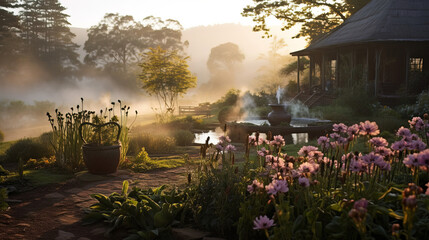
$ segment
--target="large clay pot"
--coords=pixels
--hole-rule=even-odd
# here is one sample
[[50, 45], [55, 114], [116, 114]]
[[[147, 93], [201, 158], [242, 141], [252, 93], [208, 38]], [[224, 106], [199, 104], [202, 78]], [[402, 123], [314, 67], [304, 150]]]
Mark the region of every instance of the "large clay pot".
[[[121, 153], [121, 145], [118, 141], [120, 134], [121, 128], [119, 124], [114, 122], [111, 122], [99, 125], [89, 123], [85, 123], [81, 124], [79, 131], [81, 137], [85, 144], [82, 147], [83, 154], [83, 158], [84, 162], [90, 173], [95, 174], [107, 174], [116, 172], [120, 161]], [[85, 125], [90, 125], [94, 127], [99, 128], [109, 125], [113, 125], [118, 127], [118, 132], [116, 140], [118, 144], [107, 146], [105, 146], [93, 143], [86, 143], [85, 139], [82, 136], [82, 127]]]
[[290, 110], [289, 106], [281, 104], [269, 104], [273, 111], [271, 111], [268, 115], [268, 120], [271, 126], [276, 126], [282, 124], [289, 125], [291, 121], [291, 117]]

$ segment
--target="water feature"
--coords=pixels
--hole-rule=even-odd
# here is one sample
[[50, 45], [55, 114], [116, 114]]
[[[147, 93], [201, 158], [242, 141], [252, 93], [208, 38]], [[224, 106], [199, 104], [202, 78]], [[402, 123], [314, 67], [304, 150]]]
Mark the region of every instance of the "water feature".
[[[243, 142], [246, 138], [248, 134], [255, 134], [255, 132], [259, 132], [262, 138], [266, 137], [266, 133], [270, 132], [274, 135], [281, 135], [285, 137], [287, 144], [292, 144], [307, 143], [311, 139], [324, 134], [331, 129], [332, 126], [330, 120], [322, 120], [315, 118], [291, 117], [291, 104], [281, 104], [281, 97], [284, 91], [279, 87], [276, 92], [277, 104], [268, 104], [274, 110], [268, 114], [267, 119], [247, 119], [243, 121], [231, 122], [227, 123], [227, 133], [232, 140], [236, 142]], [[210, 138], [210, 143], [217, 143], [220, 136], [225, 134], [220, 127], [208, 132], [200, 133], [195, 134], [196, 138], [194, 142], [200, 144], [204, 144], [208, 136]]]

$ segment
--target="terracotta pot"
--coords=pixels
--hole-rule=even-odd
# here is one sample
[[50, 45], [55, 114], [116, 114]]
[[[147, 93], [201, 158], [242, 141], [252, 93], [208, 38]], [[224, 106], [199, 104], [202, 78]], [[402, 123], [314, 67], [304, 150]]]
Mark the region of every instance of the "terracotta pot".
[[281, 104], [269, 104], [273, 111], [271, 111], [268, 115], [268, 120], [271, 126], [276, 126], [282, 124], [282, 123], [285, 124], [289, 125], [291, 121], [291, 117], [290, 110], [289, 106]]
[[[116, 172], [120, 161], [121, 153], [121, 146], [118, 140], [120, 135], [121, 129], [120, 125], [115, 122], [109, 122], [104, 124], [98, 125], [86, 122], [81, 124], [79, 130], [80, 136], [84, 143], [85, 143], [82, 147], [83, 157], [84, 162], [90, 173], [95, 174], [107, 174]], [[101, 132], [101, 128], [110, 125], [112, 125], [118, 128], [118, 132], [116, 137], [116, 141], [118, 144], [108, 146], [104, 146], [99, 144], [91, 143], [87, 143], [86, 142], [82, 135], [82, 127], [85, 125], [89, 125], [96, 128]], [[100, 139], [101, 142], [101, 136]]]
[[121, 145], [104, 146], [100, 146], [93, 144], [84, 144], [82, 147], [83, 154], [83, 158], [84, 162], [90, 173], [95, 174], [107, 174], [116, 172], [119, 164], [121, 152]]

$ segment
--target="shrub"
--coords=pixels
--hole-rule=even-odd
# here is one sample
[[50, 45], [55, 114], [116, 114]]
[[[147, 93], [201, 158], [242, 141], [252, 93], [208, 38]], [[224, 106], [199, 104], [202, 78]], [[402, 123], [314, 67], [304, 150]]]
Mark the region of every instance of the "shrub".
[[159, 167], [156, 161], [152, 161], [145, 149], [146, 148], [142, 147], [141, 150], [132, 162], [131, 169], [136, 172], [143, 172], [148, 170], [155, 169]]
[[40, 159], [35, 159], [31, 158], [27, 161], [23, 167], [26, 169], [38, 169], [49, 168], [53, 167], [56, 163], [56, 159], [55, 156], [52, 156], [48, 158], [44, 157]]
[[130, 149], [129, 154], [137, 154], [143, 146], [148, 153], [170, 153], [174, 151], [176, 146], [174, 138], [163, 135], [157, 135], [149, 132], [145, 132], [130, 138]]
[[0, 129], [0, 142], [3, 142], [4, 140], [4, 134]]
[[52, 156], [55, 153], [46, 146], [34, 140], [30, 139], [26, 138], [28, 139], [22, 139], [18, 141], [9, 148], [6, 152], [6, 161], [13, 162], [18, 162], [20, 158], [25, 162], [32, 158], [38, 159], [39, 158]]
[[174, 132], [174, 137], [175, 141], [178, 146], [187, 146], [192, 145], [193, 142], [195, 138], [195, 135], [191, 132], [187, 130], [179, 130]]
[[223, 124], [228, 121], [233, 110], [233, 107], [229, 106], [225, 106], [227, 107], [223, 107], [219, 112], [218, 115], [218, 119], [219, 123]]
[[337, 98], [336, 102], [338, 105], [350, 108], [356, 115], [365, 116], [371, 115], [374, 111], [374, 107], [376, 104], [376, 99], [368, 95], [366, 91], [360, 88], [351, 90], [346, 90]]

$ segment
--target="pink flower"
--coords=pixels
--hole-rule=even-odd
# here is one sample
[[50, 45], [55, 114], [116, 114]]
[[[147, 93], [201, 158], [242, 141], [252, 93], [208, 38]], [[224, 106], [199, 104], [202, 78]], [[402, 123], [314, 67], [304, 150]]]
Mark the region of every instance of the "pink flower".
[[263, 183], [262, 183], [255, 179], [256, 180], [253, 180], [252, 184], [248, 185], [247, 187], [247, 191], [252, 194], [253, 193], [255, 193], [259, 191], [260, 190], [264, 189], [264, 187]]
[[231, 152], [236, 151], [236, 147], [230, 144], [226, 146], [224, 150], [227, 152]]
[[222, 147], [221, 143], [219, 143], [215, 145], [216, 150], [219, 151], [223, 151], [223, 145]]
[[337, 124], [333, 124], [333, 130], [334, 132], [345, 133], [347, 132], [348, 128], [345, 124], [341, 123]]
[[262, 147], [258, 152], [257, 150], [258, 155], [262, 157], [266, 156], [269, 152], [266, 148]]
[[275, 195], [279, 192], [281, 193], [285, 193], [289, 191], [288, 185], [286, 181], [287, 180], [280, 180], [274, 179], [269, 185], [265, 187], [266, 190], [268, 194], [272, 194]]
[[338, 140], [341, 136], [337, 133], [333, 133], [331, 135], [330, 133], [330, 137], [334, 140], [332, 141], [338, 141]]
[[426, 144], [419, 139], [420, 140], [416, 140], [408, 142], [406, 147], [408, 148], [406, 149], [413, 151], [413, 150], [418, 151], [424, 151], [422, 150], [426, 149]]
[[349, 136], [353, 136], [358, 134], [359, 132], [359, 126], [358, 124], [354, 124], [354, 125], [348, 127], [347, 132]]
[[219, 137], [219, 141], [222, 145], [223, 144], [227, 142], [229, 142], [227, 143], [231, 142], [231, 139], [227, 136], [221, 136]]
[[350, 170], [353, 172], [361, 172], [363, 169], [364, 162], [361, 160], [353, 160], [355, 159], [351, 160], [350, 165]]
[[417, 157], [418, 161], [420, 166], [425, 166], [429, 167], [429, 149], [427, 149], [423, 151], [418, 154]]
[[380, 132], [378, 128], [378, 126], [375, 122], [371, 122], [367, 120], [368, 121], [362, 122], [360, 123], [359, 128], [360, 131], [359, 132], [360, 135], [368, 135], [375, 136], [379, 134]]
[[382, 156], [374, 153], [375, 152], [370, 152], [370, 153], [363, 156], [362, 155], [362, 159], [365, 163], [369, 164], [376, 163], [380, 161], [384, 161]]
[[396, 151], [401, 151], [405, 150], [406, 146], [407, 143], [403, 140], [399, 140], [399, 141], [394, 142], [391, 146], [392, 149]]
[[411, 135], [411, 131], [407, 128], [404, 128], [403, 126], [399, 128], [396, 134], [398, 136], [402, 137], [406, 137]]
[[285, 141], [283, 137], [281, 135], [277, 135], [275, 136], [274, 136], [272, 141], [269, 143], [272, 145], [278, 147], [284, 146], [285, 145]]
[[299, 177], [298, 182], [300, 183], [298, 184], [304, 187], [309, 187], [310, 185], [309, 179], [305, 177]]
[[408, 121], [410, 125], [411, 130], [412, 129], [415, 129], [417, 131], [423, 130], [424, 128], [424, 121], [419, 117], [413, 117], [412, 120], [410, 120]]
[[309, 173], [313, 174], [318, 170], [319, 166], [318, 164], [314, 163], [304, 162], [306, 163], [301, 164], [298, 169], [299, 172], [302, 173]]
[[[261, 144], [265, 141], [260, 137], [257, 139], [256, 140], [256, 136], [249, 136], [249, 144], [252, 145], [256, 146], [259, 145], [263, 145]], [[256, 141], [257, 140], [259, 141]]]
[[429, 182], [426, 184], [424, 185], [428, 187], [427, 188], [425, 194], [425, 195], [429, 195]]
[[380, 155], [385, 157], [391, 155], [392, 153], [391, 149], [390, 148], [382, 147], [375, 147], [374, 152]]
[[329, 138], [325, 136], [320, 136], [322, 137], [319, 137], [317, 141], [318, 142], [318, 146], [319, 145], [323, 148], [327, 148], [330, 146], [329, 142]]
[[387, 147], [388, 145], [388, 144], [387, 140], [382, 137], [373, 137], [375, 138], [370, 139], [370, 143], [375, 147]]
[[366, 213], [368, 205], [368, 201], [364, 198], [361, 199], [357, 201], [355, 201], [353, 208], [359, 210], [365, 211]]
[[312, 151], [317, 151], [318, 149], [317, 147], [311, 146], [304, 146], [298, 151], [298, 155], [303, 156], [308, 156], [308, 154]]
[[311, 151], [308, 155], [310, 158], [317, 162], [321, 161], [323, 158], [324, 154], [320, 151]]
[[253, 223], [254, 223], [254, 225], [253, 229], [256, 230], [262, 230], [267, 229], [273, 226], [275, 226], [274, 222], [275, 221], [269, 218], [265, 215], [263, 216], [256, 217]]
[[404, 157], [403, 163], [408, 167], [414, 166], [417, 167], [420, 165], [418, 159], [418, 154], [416, 153], [408, 155], [405, 159]]

